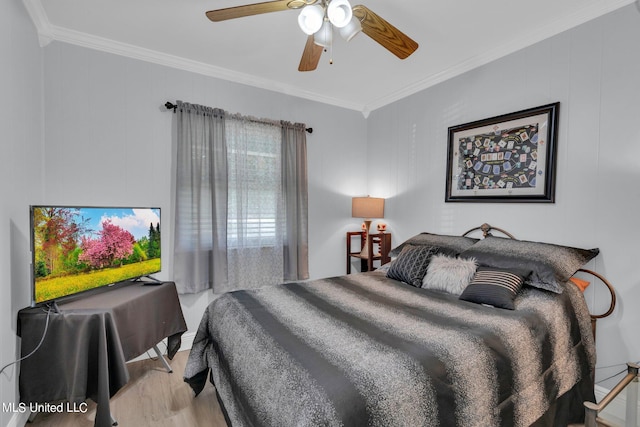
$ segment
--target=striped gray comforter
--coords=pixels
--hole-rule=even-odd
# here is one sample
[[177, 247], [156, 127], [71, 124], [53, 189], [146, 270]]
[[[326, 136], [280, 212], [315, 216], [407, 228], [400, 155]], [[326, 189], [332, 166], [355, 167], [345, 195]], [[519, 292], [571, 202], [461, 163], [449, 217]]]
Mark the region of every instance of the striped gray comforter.
[[459, 300], [450, 294], [411, 287], [375, 272], [228, 293], [215, 300], [204, 313], [185, 371], [185, 379], [198, 394], [202, 389], [209, 374], [224, 408], [227, 419], [233, 426], [257, 425], [272, 426], [500, 426], [565, 425], [582, 417], [582, 400], [593, 400], [592, 376], [595, 363], [595, 353], [586, 305], [579, 291], [568, 284], [562, 296], [526, 287], [518, 297], [514, 311], [491, 308]]

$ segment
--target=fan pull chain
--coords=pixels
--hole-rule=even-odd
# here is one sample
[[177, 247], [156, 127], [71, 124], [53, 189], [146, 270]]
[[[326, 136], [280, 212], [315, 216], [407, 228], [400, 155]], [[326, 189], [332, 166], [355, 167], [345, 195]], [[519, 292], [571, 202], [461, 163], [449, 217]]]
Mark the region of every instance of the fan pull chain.
[[[329, 47], [329, 64], [332, 65], [333, 65], [333, 37], [330, 38]], [[333, 31], [333, 27], [331, 27], [331, 31]]]

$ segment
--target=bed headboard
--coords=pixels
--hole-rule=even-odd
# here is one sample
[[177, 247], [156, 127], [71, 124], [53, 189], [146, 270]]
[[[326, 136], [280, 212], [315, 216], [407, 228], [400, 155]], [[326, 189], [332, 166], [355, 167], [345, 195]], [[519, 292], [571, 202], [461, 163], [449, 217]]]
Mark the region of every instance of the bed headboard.
[[476, 231], [481, 230], [483, 234], [483, 237], [491, 236], [494, 235], [490, 232], [493, 230], [497, 231], [503, 234], [512, 239], [517, 240], [512, 234], [508, 232], [503, 229], [489, 225], [488, 223], [485, 223], [480, 226], [475, 227], [462, 234], [462, 236], [467, 236], [472, 233]]
[[[613, 313], [616, 305], [616, 297], [615, 290], [611, 283], [602, 275], [591, 270], [581, 268], [577, 272], [582, 272], [593, 276], [598, 279], [598, 282], [604, 285], [610, 294], [610, 306], [603, 314], [594, 314], [590, 313], [593, 337], [596, 338], [596, 323], [598, 319], [607, 317]], [[492, 232], [496, 231], [514, 240], [518, 240], [515, 236], [503, 229], [492, 226], [487, 223], [485, 223], [477, 227], [471, 229], [462, 234], [462, 236], [467, 236], [477, 231], [481, 231], [483, 236], [483, 237], [492, 236]]]

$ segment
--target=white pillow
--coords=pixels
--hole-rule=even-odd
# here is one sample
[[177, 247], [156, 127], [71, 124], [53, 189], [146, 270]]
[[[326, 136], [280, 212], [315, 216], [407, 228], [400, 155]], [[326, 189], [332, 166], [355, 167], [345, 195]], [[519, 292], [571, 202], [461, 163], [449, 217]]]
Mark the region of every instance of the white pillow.
[[430, 289], [444, 291], [456, 295], [460, 295], [469, 284], [473, 278], [477, 268], [477, 264], [475, 258], [461, 258], [453, 257], [443, 254], [434, 254], [431, 258], [428, 268], [421, 287], [426, 289]]

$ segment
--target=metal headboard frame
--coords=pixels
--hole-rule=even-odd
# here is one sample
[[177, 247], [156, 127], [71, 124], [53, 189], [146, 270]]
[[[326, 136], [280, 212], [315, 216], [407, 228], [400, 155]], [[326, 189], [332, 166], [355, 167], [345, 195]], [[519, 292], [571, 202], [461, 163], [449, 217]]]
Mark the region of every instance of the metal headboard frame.
[[[611, 283], [606, 278], [600, 274], [591, 270], [581, 268], [578, 271], [594, 276], [606, 287], [610, 294], [610, 306], [603, 314], [590, 314], [591, 320], [592, 333], [595, 341], [596, 333], [596, 323], [598, 319], [605, 318], [612, 314], [616, 305], [616, 297], [615, 290]], [[493, 236], [492, 231], [497, 231], [512, 239], [519, 240], [504, 229], [492, 226], [487, 223], [485, 223], [480, 226], [471, 229], [462, 234], [462, 236], [467, 236], [472, 233], [479, 230], [482, 232], [484, 239], [488, 236]]]
[[485, 223], [480, 226], [475, 227], [462, 234], [462, 236], [466, 236], [478, 230], [481, 230], [483, 234], [483, 237], [491, 236], [494, 235], [490, 232], [493, 230], [497, 231], [505, 235], [514, 240], [519, 240], [510, 233], [503, 229], [496, 227], [492, 226], [487, 223]]

